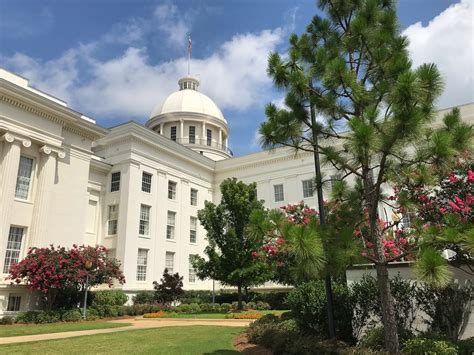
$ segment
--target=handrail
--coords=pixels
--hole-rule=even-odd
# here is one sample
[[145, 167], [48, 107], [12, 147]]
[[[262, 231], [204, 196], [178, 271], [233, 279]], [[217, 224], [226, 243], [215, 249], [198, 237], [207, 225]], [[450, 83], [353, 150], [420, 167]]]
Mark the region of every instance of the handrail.
[[231, 156], [233, 156], [233, 153], [231, 149], [226, 146], [227, 145], [217, 143], [216, 141], [211, 139], [211, 140], [199, 138], [194, 138], [194, 139], [187, 137], [185, 138], [177, 138], [176, 141], [177, 142], [181, 144], [195, 145], [200, 146], [209, 147], [224, 151]]

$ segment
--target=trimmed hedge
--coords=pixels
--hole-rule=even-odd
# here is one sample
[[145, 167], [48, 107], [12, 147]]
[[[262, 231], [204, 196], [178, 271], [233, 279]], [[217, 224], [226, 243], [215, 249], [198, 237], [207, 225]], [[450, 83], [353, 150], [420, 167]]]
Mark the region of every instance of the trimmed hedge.
[[123, 306], [128, 300], [128, 298], [124, 291], [120, 290], [102, 290], [96, 291], [91, 292], [91, 299], [90, 303], [91, 307], [102, 306]]

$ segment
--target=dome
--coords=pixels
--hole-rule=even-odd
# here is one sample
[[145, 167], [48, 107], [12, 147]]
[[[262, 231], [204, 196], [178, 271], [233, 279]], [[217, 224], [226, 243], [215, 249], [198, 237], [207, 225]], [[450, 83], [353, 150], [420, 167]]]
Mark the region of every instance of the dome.
[[150, 118], [152, 118], [162, 114], [174, 112], [187, 112], [198, 113], [212, 116], [226, 122], [226, 121], [221, 111], [215, 103], [207, 96], [197, 91], [198, 81], [193, 78], [184, 78], [180, 80], [180, 90], [169, 95], [165, 100], [162, 105], [157, 106], [153, 111]]

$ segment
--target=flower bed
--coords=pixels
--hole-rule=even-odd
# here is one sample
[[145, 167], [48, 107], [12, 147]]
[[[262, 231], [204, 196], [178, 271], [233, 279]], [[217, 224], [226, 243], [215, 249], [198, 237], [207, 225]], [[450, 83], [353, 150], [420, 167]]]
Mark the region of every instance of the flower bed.
[[226, 318], [235, 319], [257, 319], [261, 318], [264, 314], [259, 312], [243, 312], [241, 313], [232, 313], [227, 315]]
[[157, 312], [151, 313], [146, 313], [142, 316], [145, 318], [163, 318], [167, 316], [167, 314], [165, 312], [161, 311]]

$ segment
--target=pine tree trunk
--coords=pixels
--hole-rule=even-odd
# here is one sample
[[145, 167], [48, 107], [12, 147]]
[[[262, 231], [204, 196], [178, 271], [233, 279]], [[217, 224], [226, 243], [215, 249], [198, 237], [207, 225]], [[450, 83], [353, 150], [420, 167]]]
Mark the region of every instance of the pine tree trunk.
[[242, 300], [242, 288], [240, 284], [238, 286], [238, 309], [241, 310], [243, 309]]
[[383, 240], [383, 236], [378, 222], [379, 218], [378, 211], [378, 197], [380, 193], [379, 188], [377, 190], [374, 185], [372, 171], [364, 171], [364, 190], [368, 208], [368, 212], [370, 236], [374, 244], [374, 251], [377, 262], [375, 263], [377, 278], [377, 285], [379, 290], [381, 305], [382, 319], [384, 330], [384, 337], [385, 349], [391, 354], [395, 354], [399, 353], [399, 344], [397, 326], [393, 298], [391, 293], [390, 284]]
[[399, 343], [393, 298], [391, 294], [389, 277], [388, 272], [388, 268], [386, 264], [376, 264], [377, 282], [380, 294], [382, 317], [384, 328], [384, 335], [385, 349], [391, 354], [395, 354], [399, 352]]

